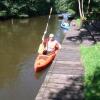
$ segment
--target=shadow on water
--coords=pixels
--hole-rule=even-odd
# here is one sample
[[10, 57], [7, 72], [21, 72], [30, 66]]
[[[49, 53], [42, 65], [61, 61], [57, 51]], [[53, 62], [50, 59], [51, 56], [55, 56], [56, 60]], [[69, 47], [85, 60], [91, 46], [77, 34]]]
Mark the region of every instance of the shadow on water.
[[[35, 97], [44, 79], [46, 74], [49, 67], [45, 70], [41, 72], [36, 75], [35, 74], [33, 69], [34, 65], [35, 57], [36, 59], [38, 47], [41, 41], [41, 38], [43, 34], [46, 24], [47, 20], [47, 16], [41, 16], [39, 17], [34, 18], [19, 20], [9, 20], [0, 22], [0, 99], [5, 100], [34, 100]], [[64, 37], [62, 33], [59, 29], [58, 24], [59, 24], [56, 16], [52, 16], [50, 20], [48, 31], [48, 34], [52, 32], [53, 33], [55, 33], [55, 37], [61, 42], [61, 41], [63, 38]]]

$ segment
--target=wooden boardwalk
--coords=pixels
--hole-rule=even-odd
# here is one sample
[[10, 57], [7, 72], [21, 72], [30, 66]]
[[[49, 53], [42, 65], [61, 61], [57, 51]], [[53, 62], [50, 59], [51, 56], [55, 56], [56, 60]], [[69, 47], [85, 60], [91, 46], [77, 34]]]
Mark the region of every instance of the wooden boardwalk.
[[35, 100], [82, 100], [84, 99], [83, 86], [83, 81], [82, 81], [84, 73], [84, 70], [81, 64], [80, 57], [80, 53], [79, 46], [81, 46], [77, 43], [75, 43], [66, 39], [66, 37], [68, 37], [76, 35], [80, 32], [74, 29], [71, 29], [71, 30], [67, 32], [64, 39], [62, 44], [62, 48], [57, 55], [50, 68], [42, 85], [37, 95]]

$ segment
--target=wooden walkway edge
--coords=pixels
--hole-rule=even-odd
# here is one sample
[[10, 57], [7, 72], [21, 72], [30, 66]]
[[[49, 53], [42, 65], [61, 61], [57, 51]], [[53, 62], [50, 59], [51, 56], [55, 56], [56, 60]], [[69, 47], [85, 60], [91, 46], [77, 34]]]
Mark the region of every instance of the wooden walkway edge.
[[42, 85], [35, 99], [36, 100], [83, 100], [84, 98], [83, 84], [83, 80], [84, 70], [81, 64], [80, 57], [80, 45], [71, 41], [67, 40], [66, 37], [69, 37], [75, 35], [79, 33], [80, 32], [73, 29], [71, 29], [71, 30], [67, 32], [64, 39], [62, 44], [62, 48], [57, 55], [50, 68]]

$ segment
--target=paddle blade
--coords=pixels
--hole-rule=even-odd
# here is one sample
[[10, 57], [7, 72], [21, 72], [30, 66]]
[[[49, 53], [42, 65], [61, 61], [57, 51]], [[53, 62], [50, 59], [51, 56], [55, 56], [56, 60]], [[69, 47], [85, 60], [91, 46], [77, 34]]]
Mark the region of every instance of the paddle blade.
[[43, 53], [44, 49], [45, 48], [43, 43], [42, 42], [39, 46], [38, 53], [41, 54]]

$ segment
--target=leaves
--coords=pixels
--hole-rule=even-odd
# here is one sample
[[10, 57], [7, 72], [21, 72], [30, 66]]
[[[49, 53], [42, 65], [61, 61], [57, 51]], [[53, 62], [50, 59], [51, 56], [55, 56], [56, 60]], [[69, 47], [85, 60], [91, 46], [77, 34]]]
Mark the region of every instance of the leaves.
[[[78, 0], [1, 0], [0, 3], [0, 12], [5, 16], [17, 16], [23, 14], [31, 16], [36, 15], [41, 15], [48, 14], [49, 11], [51, 6], [53, 7], [53, 13], [57, 13], [68, 12], [68, 11], [73, 14], [79, 15], [78, 2]], [[94, 15], [96, 14], [99, 13], [100, 9], [100, 0], [91, 0], [90, 4], [89, 5], [89, 13], [93, 12], [91, 13]], [[88, 4], [88, 0], [84, 0], [83, 5], [84, 15], [86, 16], [90, 14], [85, 13], [87, 12]], [[6, 14], [2, 13], [2, 11], [6, 11]], [[91, 16], [91, 14], [89, 15]]]

